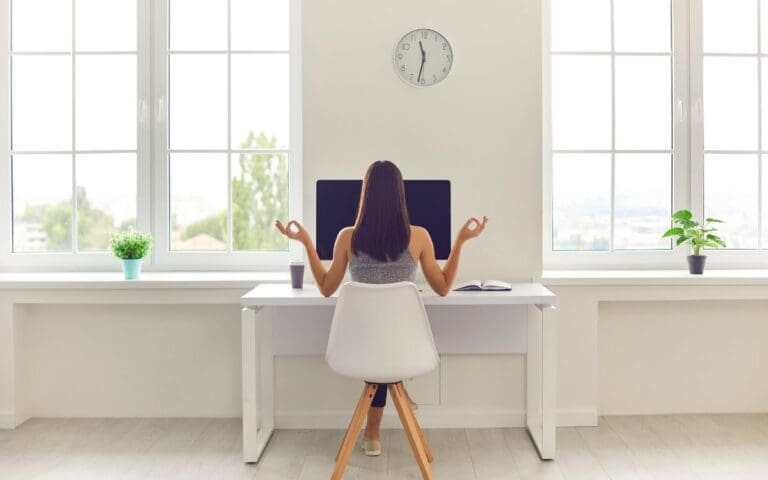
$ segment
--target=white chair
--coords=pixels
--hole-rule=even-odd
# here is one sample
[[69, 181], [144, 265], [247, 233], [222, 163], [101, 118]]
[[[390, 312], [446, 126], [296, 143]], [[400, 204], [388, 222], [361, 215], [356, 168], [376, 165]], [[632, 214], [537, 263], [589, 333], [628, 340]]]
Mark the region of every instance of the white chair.
[[341, 479], [363, 423], [379, 384], [387, 384], [393, 401], [424, 479], [433, 479], [431, 468], [432, 454], [417, 421], [402, 383], [403, 379], [425, 374], [435, 369], [439, 361], [432, 334], [421, 296], [412, 282], [401, 282], [389, 284], [368, 284], [349, 282], [341, 287], [334, 314], [326, 355], [326, 359], [331, 369], [339, 374], [365, 381], [365, 386], [337, 455], [332, 480]]

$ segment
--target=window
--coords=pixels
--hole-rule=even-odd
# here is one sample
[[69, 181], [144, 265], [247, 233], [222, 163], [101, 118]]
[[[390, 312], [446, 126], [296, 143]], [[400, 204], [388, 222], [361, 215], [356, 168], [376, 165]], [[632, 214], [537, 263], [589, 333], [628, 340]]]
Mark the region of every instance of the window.
[[104, 8], [103, 2], [96, 0], [78, 0], [73, 6], [72, 2], [40, 0], [14, 0], [11, 9], [10, 90], [11, 105], [10, 154], [12, 190], [13, 252], [64, 252], [105, 250], [110, 232], [136, 225], [137, 120], [136, 116], [137, 78], [136, 1], [113, 2], [115, 8]]
[[[287, 218], [289, 211], [290, 104], [289, 7], [285, 0], [254, 2], [247, 0], [232, 0], [228, 2], [208, 1], [170, 0], [168, 43], [168, 160], [171, 234], [169, 238], [171, 251], [287, 251], [289, 242], [273, 226], [274, 218]], [[211, 26], [204, 33], [197, 27], [202, 24]]]
[[106, 253], [111, 233], [133, 227], [154, 233], [153, 265], [252, 268], [285, 260], [293, 247], [272, 228], [273, 219], [300, 216], [300, 104], [298, 0], [161, 0], [0, 0], [0, 24], [9, 26], [10, 37], [0, 39], [0, 51], [8, 54], [8, 65], [0, 65], [0, 90], [7, 91], [10, 103], [0, 94], [0, 111], [10, 113], [0, 120], [0, 149], [7, 151], [7, 169], [0, 176], [10, 195], [0, 200], [0, 211], [7, 212], [7, 221], [0, 224], [1, 263], [25, 266], [100, 265], [112, 262]]
[[768, 36], [760, 14], [762, 7], [768, 8], [768, 2], [756, 1], [743, 1], [703, 0], [702, 5], [702, 41], [703, 139], [703, 145], [698, 145], [699, 151], [703, 151], [704, 203], [703, 208], [706, 216], [725, 219], [727, 223], [721, 228], [730, 248], [748, 250], [768, 247], [765, 229], [760, 236], [761, 210], [762, 187], [766, 182], [761, 177], [764, 141], [768, 132], [763, 126], [763, 111], [761, 100], [768, 84], [764, 78], [763, 53]]
[[730, 250], [710, 253], [719, 267], [768, 264], [760, 249], [768, 246], [763, 189], [768, 178], [763, 167], [763, 120], [763, 46], [768, 36], [761, 22], [768, 4], [767, 0], [550, 0], [544, 15], [549, 27], [543, 43], [549, 61], [545, 66], [545, 265], [559, 267], [595, 267], [638, 266], [647, 268], [679, 266], [684, 249], [673, 250], [670, 242], [659, 237], [669, 227], [672, 210], [692, 209], [697, 216], [721, 218], [727, 222], [720, 228]]

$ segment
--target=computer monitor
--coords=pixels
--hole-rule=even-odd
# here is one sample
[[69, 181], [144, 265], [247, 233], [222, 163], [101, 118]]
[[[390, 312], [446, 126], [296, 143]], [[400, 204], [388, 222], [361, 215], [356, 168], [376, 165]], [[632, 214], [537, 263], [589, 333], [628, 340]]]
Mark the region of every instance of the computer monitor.
[[[316, 248], [321, 259], [326, 260], [332, 259], [335, 241], [340, 230], [354, 224], [360, 199], [361, 180], [318, 180], [316, 184]], [[429, 232], [434, 244], [436, 257], [443, 260], [449, 257], [451, 245], [450, 180], [405, 180], [406, 201], [411, 224], [424, 227]]]

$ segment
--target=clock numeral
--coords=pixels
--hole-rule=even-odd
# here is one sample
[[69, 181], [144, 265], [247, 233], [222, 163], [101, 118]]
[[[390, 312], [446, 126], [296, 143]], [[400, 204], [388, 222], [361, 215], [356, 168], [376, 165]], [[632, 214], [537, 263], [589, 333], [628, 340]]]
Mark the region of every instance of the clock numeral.
[[401, 46], [402, 49], [407, 51], [408, 50], [410, 49], [410, 43], [403, 43]]
[[449, 62], [451, 61], [451, 57], [450, 55], [446, 55], [446, 61]]
[[443, 73], [447, 73], [447, 69], [445, 66], [442, 70]]
[[397, 57], [400, 61], [401, 59], [402, 61], [403, 55], [402, 53], [398, 53]]
[[429, 32], [422, 32], [422, 37], [423, 39], [427, 39], [429, 34]]
[[445, 50], [447, 49], [447, 43], [444, 42], [442, 45], [442, 49]]
[[411, 40], [414, 41], [416, 41], [416, 35], [414, 34], [411, 35]]

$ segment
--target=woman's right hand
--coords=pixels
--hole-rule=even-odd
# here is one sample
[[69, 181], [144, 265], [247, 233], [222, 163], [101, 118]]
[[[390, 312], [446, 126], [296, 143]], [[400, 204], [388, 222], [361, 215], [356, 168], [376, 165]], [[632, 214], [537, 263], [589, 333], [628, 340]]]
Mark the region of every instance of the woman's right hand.
[[488, 218], [484, 215], [482, 222], [474, 217], [469, 218], [462, 227], [459, 232], [457, 238], [457, 242], [462, 243], [467, 242], [465, 241], [478, 237], [482, 233], [488, 222]]
[[276, 228], [285, 236], [290, 239], [299, 241], [304, 244], [311, 241], [309, 234], [299, 222], [294, 220], [290, 221], [285, 225], [280, 221], [276, 219], [275, 224]]

